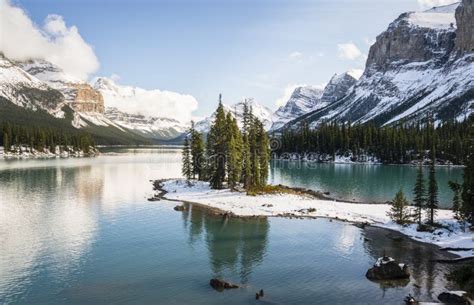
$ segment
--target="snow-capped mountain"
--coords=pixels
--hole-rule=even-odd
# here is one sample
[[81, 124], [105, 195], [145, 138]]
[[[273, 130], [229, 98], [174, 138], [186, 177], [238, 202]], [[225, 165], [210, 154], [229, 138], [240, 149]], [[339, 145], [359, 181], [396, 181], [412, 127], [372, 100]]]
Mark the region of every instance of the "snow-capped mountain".
[[113, 80], [105, 77], [101, 77], [96, 79], [93, 86], [97, 90], [103, 95], [106, 106], [105, 116], [120, 126], [128, 129], [145, 137], [160, 140], [168, 140], [176, 138], [186, 132], [189, 124], [170, 117], [160, 117], [131, 112], [132, 110], [125, 111], [114, 106], [109, 105], [113, 105], [136, 102], [136, 100], [145, 96], [153, 103], [155, 96], [149, 91], [136, 87], [119, 85]]
[[283, 106], [282, 106], [274, 113], [273, 120], [272, 130], [277, 130], [284, 126], [287, 123], [310, 112], [321, 109], [342, 98], [347, 94], [349, 89], [355, 84], [357, 80], [355, 75], [351, 72], [347, 72], [342, 74], [335, 74], [323, 90], [318, 87], [312, 86], [305, 86], [296, 88], [287, 103]]
[[[248, 98], [240, 102], [232, 105], [223, 104], [224, 109], [225, 113], [231, 113], [237, 120], [239, 127], [242, 128], [243, 118], [243, 114], [244, 104], [247, 103], [248, 107], [252, 109], [253, 115], [260, 120], [263, 124], [265, 129], [269, 130], [272, 125], [272, 117], [273, 115], [271, 110], [255, 101], [254, 99]], [[200, 132], [208, 132], [215, 118], [216, 113], [214, 112], [212, 115], [200, 121], [195, 124], [195, 129]]]
[[23, 70], [14, 63], [5, 57], [0, 52], [0, 96], [21, 107], [34, 110], [40, 109], [45, 110], [54, 116], [61, 117], [63, 114], [61, 109], [64, 104], [64, 98], [60, 92], [51, 88], [47, 84]]
[[185, 133], [187, 129], [186, 125], [177, 120], [169, 118], [162, 118], [145, 116], [140, 114], [131, 114], [120, 111], [114, 107], [108, 107], [105, 112], [105, 116], [116, 124], [122, 127], [133, 131], [147, 138], [162, 140], [169, 140], [174, 139]]
[[391, 124], [400, 121], [413, 122], [431, 117], [439, 121], [454, 119], [463, 120], [474, 111], [474, 48], [473, 23], [474, 1], [464, 0], [461, 5], [459, 3], [435, 8], [422, 12], [404, 13], [389, 25], [388, 29], [379, 35], [370, 50], [365, 70], [362, 76], [345, 97], [332, 103], [328, 106], [305, 115], [287, 124], [286, 127], [296, 127], [304, 120], [311, 123], [312, 128], [324, 121], [332, 120], [362, 123], [371, 121], [379, 125]]

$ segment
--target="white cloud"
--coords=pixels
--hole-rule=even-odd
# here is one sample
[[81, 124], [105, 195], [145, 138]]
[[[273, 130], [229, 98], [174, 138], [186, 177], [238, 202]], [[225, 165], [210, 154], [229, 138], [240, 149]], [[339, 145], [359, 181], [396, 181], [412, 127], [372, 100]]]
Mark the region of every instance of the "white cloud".
[[85, 80], [94, 72], [98, 69], [99, 63], [92, 47], [83, 40], [76, 26], [67, 27], [63, 17], [56, 15], [48, 15], [42, 28], [33, 23], [24, 10], [18, 7], [12, 6], [8, 0], [0, 0], [0, 52], [3, 52], [6, 57], [14, 60], [41, 59], [51, 62], [62, 68], [64, 72], [80, 79]]
[[183, 122], [188, 122], [193, 118], [192, 114], [198, 107], [198, 102], [193, 96], [159, 89], [148, 90], [136, 87], [117, 85], [113, 79], [102, 78], [105, 85], [99, 88], [104, 98], [105, 107], [115, 107], [124, 112], [135, 114], [141, 114], [147, 116], [173, 118]]
[[417, 0], [420, 7], [425, 8], [431, 8], [437, 6], [441, 6], [451, 4], [457, 2], [456, 0]]
[[359, 58], [363, 55], [359, 48], [354, 44], [354, 43], [350, 42], [349, 43], [339, 44], [337, 45], [338, 49], [338, 54], [340, 58], [350, 60], [355, 60]]
[[297, 60], [297, 61], [302, 59], [303, 55], [301, 52], [295, 51], [289, 54], [289, 58], [292, 60]]

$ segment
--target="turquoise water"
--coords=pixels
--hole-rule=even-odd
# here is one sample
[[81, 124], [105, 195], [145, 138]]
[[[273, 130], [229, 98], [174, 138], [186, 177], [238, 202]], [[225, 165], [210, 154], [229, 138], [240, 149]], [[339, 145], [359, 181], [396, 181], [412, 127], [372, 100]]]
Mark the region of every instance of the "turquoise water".
[[[273, 161], [270, 173], [270, 183], [301, 187], [330, 192], [331, 197], [347, 200], [367, 202], [386, 202], [393, 198], [398, 190], [402, 189], [407, 197], [411, 200], [417, 173], [417, 167], [411, 166], [389, 165], [334, 164], [309, 163], [298, 161]], [[448, 180], [462, 182], [463, 167], [436, 167], [436, 175], [439, 191], [439, 206], [443, 208], [450, 208], [453, 194], [448, 185]], [[425, 166], [424, 172], [427, 179], [429, 169]]]
[[[180, 176], [180, 152], [172, 149], [135, 150], [122, 150], [121, 154], [79, 159], [12, 161], [0, 161], [0, 304], [271, 304], [400, 304], [405, 294], [412, 293], [425, 300], [433, 300], [445, 284], [444, 275], [448, 267], [430, 262], [436, 254], [430, 248], [407, 242], [395, 242], [383, 233], [374, 235], [349, 224], [325, 219], [311, 220], [297, 220], [274, 218], [222, 220], [190, 205], [188, 212], [173, 211], [176, 202], [150, 202], [145, 199], [152, 194], [150, 179]], [[402, 286], [388, 287], [367, 280], [364, 273], [384, 251], [400, 260], [413, 263], [413, 278]], [[222, 292], [214, 291], [208, 284], [211, 277], [221, 277], [241, 285], [241, 289]], [[263, 288], [265, 292], [264, 302], [255, 302], [255, 292]]]

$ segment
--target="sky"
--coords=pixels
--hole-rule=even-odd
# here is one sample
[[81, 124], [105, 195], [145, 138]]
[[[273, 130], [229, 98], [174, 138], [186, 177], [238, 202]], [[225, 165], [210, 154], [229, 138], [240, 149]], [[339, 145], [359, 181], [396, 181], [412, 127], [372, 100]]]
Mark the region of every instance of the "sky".
[[[448, 4], [455, 0], [205, 0], [9, 0], [1, 0], [4, 21], [10, 17], [11, 22], [0, 21], [0, 50], [21, 58], [36, 53], [58, 64], [79, 78], [91, 80], [97, 76], [111, 77], [120, 84], [140, 87], [155, 92], [174, 92], [186, 98], [175, 100], [183, 105], [178, 112], [188, 112], [199, 118], [212, 112], [217, 104], [218, 95], [222, 92], [224, 103], [235, 103], [246, 97], [251, 97], [273, 110], [286, 101], [294, 87], [300, 85], [325, 85], [334, 74], [353, 69], [362, 70], [370, 47], [377, 35], [387, 28], [388, 24], [403, 12], [421, 10], [437, 5]], [[4, 7], [15, 7], [26, 16], [22, 25], [13, 15], [15, 11], [7, 11]], [[149, 96], [145, 103], [136, 104], [146, 112], [147, 103], [153, 103]], [[23, 28], [27, 39], [16, 33], [18, 27]], [[190, 95], [198, 103], [188, 103]], [[32, 33], [30, 27], [36, 28], [38, 33]]]

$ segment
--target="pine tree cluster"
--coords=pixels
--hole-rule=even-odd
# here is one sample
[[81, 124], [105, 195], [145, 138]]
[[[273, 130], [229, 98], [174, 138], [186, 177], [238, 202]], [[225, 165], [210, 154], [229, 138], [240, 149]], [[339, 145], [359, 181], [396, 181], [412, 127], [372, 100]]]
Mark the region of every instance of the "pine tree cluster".
[[312, 130], [305, 122], [298, 130], [288, 129], [283, 131], [280, 140], [281, 144], [278, 149], [274, 151], [278, 157], [295, 153], [300, 155], [309, 154], [326, 155], [331, 158], [335, 155], [347, 155], [351, 154], [354, 160], [363, 161], [366, 156], [373, 156], [382, 162], [394, 164], [403, 163], [409, 163], [414, 160], [420, 160], [427, 157], [427, 152], [433, 147], [437, 147], [437, 156], [440, 160], [449, 161], [455, 164], [464, 164], [467, 160], [466, 151], [469, 145], [469, 127], [474, 121], [474, 115], [463, 122], [452, 121], [443, 123], [435, 128], [433, 123], [408, 125], [404, 124], [380, 127], [370, 123], [356, 125], [349, 123], [324, 123]]
[[195, 179], [209, 181], [212, 189], [220, 189], [227, 187], [233, 190], [242, 185], [247, 191], [254, 192], [262, 189], [266, 184], [268, 178], [270, 155], [269, 139], [262, 123], [252, 113], [251, 107], [244, 103], [243, 116], [243, 129], [239, 129], [237, 121], [230, 113], [225, 113], [220, 96], [215, 118], [208, 134], [206, 143], [204, 144], [203, 137], [194, 127], [194, 123], [185, 139], [182, 155], [183, 162], [182, 173], [188, 179]]
[[91, 147], [94, 147], [94, 142], [90, 134], [82, 133], [71, 134], [56, 128], [30, 127], [23, 125], [12, 124], [8, 122], [2, 124], [0, 135], [0, 141], [6, 151], [10, 151], [13, 147], [23, 146], [43, 152], [46, 148], [53, 153], [58, 145], [61, 149], [68, 150], [70, 146], [75, 150], [81, 150], [86, 153], [89, 153]]

